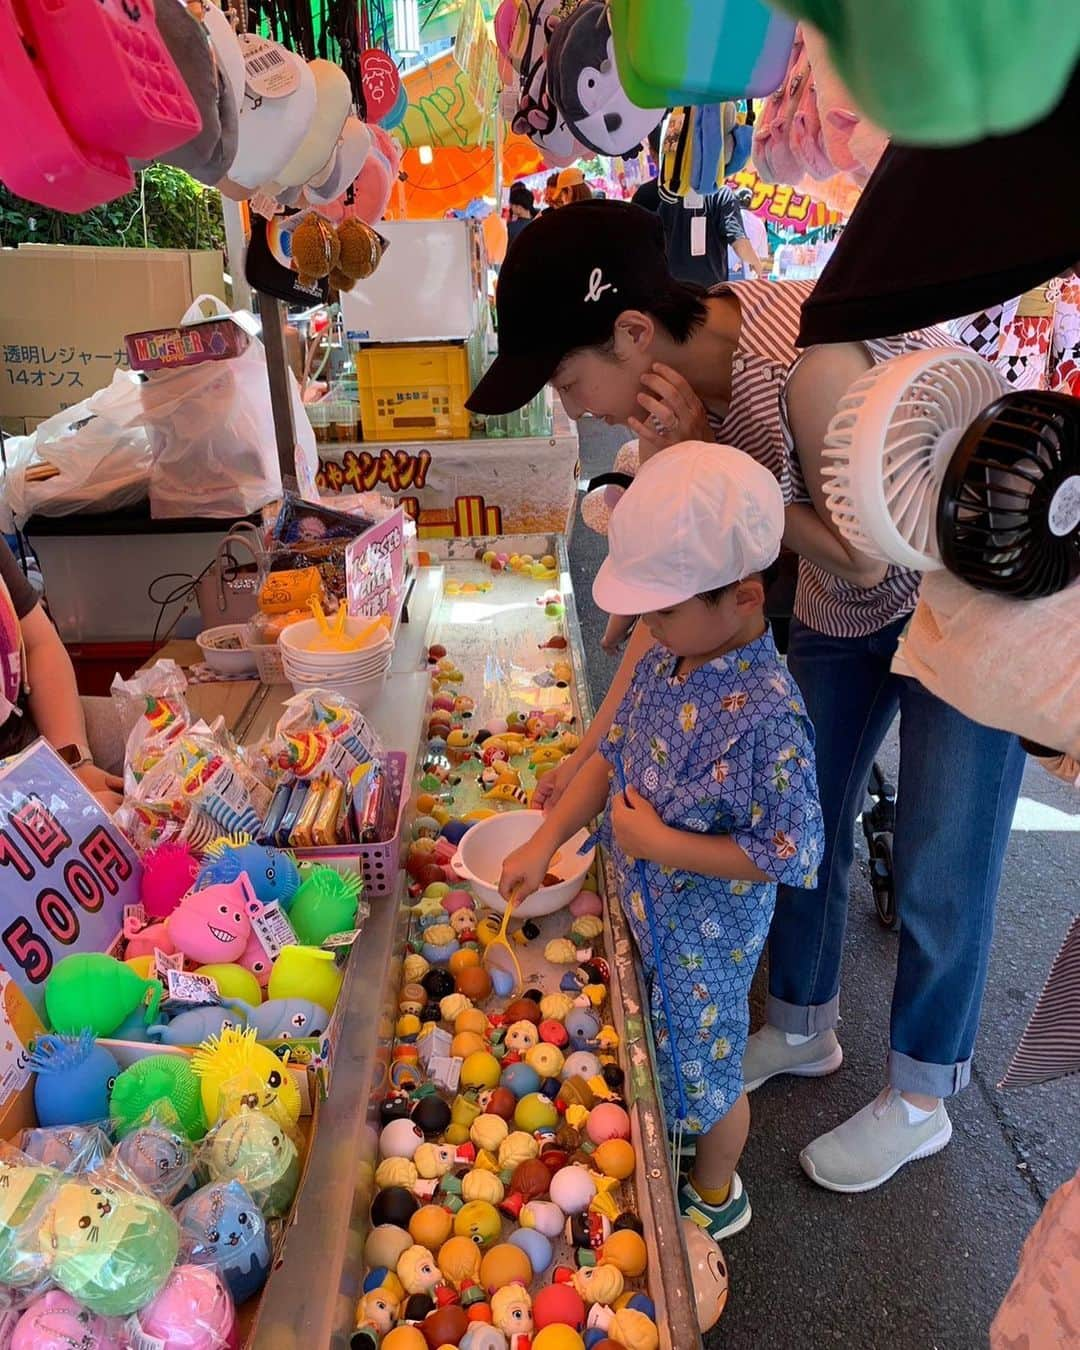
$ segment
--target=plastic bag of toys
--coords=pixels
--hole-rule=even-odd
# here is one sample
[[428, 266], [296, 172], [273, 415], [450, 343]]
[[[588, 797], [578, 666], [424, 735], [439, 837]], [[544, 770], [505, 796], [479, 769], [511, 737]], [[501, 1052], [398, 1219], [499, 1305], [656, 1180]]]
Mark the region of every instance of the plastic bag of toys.
[[0, 1149], [0, 1286], [4, 1289], [6, 1306], [19, 1306], [44, 1288], [50, 1274], [48, 1249], [39, 1241], [39, 1228], [64, 1178], [61, 1173], [11, 1145], [5, 1144]]
[[126, 742], [124, 776], [125, 794], [132, 795], [149, 770], [162, 759], [175, 739], [191, 725], [193, 719], [185, 697], [187, 685], [186, 676], [173, 660], [160, 660], [153, 666], [127, 680], [115, 675], [110, 691], [123, 725], [127, 725], [134, 716], [135, 722]]
[[291, 1133], [269, 1115], [260, 1110], [243, 1110], [222, 1120], [206, 1137], [200, 1149], [198, 1174], [205, 1177], [208, 1184], [240, 1183], [266, 1219], [281, 1218], [288, 1214], [299, 1185], [301, 1167], [299, 1154]]
[[50, 1190], [34, 1237], [46, 1259], [50, 1278], [61, 1290], [101, 1317], [127, 1317], [154, 1299], [169, 1279], [179, 1251], [179, 1229], [169, 1209], [128, 1177], [107, 1166], [97, 1171], [63, 1178]]
[[287, 701], [273, 734], [262, 750], [270, 772], [276, 777], [290, 775], [299, 779], [328, 776], [346, 785], [361, 766], [384, 758], [383, 748], [377, 735], [357, 708], [332, 690], [318, 688], [296, 695]]
[[105, 1318], [93, 1313], [64, 1291], [54, 1288], [38, 1295], [25, 1308], [12, 1330], [7, 1350], [65, 1350], [72, 1346], [93, 1346], [97, 1350], [119, 1350], [125, 1343], [122, 1319]]

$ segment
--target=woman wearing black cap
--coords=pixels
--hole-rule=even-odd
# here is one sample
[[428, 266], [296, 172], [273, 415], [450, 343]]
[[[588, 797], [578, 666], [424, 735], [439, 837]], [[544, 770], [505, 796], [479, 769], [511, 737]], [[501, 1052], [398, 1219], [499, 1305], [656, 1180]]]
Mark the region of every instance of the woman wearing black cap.
[[[901, 931], [891, 1021], [887, 1086], [876, 1100], [802, 1150], [801, 1165], [814, 1180], [831, 1190], [860, 1191], [879, 1186], [906, 1163], [944, 1148], [952, 1132], [942, 1100], [967, 1084], [985, 980], [996, 894], [1025, 757], [1014, 737], [979, 726], [889, 667], [917, 595], [919, 575], [881, 564], [853, 549], [834, 527], [823, 496], [821, 450], [829, 420], [851, 383], [878, 362], [911, 349], [950, 345], [939, 330], [796, 352], [795, 337], [811, 283], [750, 282], [700, 293], [669, 277], [656, 218], [630, 205], [594, 201], [542, 216], [524, 235], [502, 269], [497, 295], [501, 353], [469, 401], [475, 411], [494, 414], [519, 408], [550, 381], [573, 418], [587, 412], [635, 431], [643, 458], [683, 440], [713, 440], [737, 446], [768, 466], [781, 483], [787, 504], [785, 543], [801, 557], [789, 660], [816, 726], [818, 775], [826, 829], [826, 851], [816, 890], [781, 890], [770, 938], [768, 1024], [750, 1039], [743, 1066], [748, 1091], [776, 1075], [821, 1076], [840, 1068], [839, 982], [855, 822], [875, 753], [900, 710], [900, 763], [895, 876]], [[580, 752], [586, 758], [603, 736], [649, 638], [641, 624]], [[583, 759], [577, 755], [546, 781], [558, 793]]]

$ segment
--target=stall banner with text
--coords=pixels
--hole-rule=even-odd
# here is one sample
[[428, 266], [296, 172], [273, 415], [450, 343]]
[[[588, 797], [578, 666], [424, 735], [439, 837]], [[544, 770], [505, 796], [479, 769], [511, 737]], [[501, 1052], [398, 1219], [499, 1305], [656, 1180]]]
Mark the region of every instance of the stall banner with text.
[[376, 490], [391, 495], [416, 524], [419, 548], [424, 550], [426, 538], [466, 538], [504, 534], [555, 533], [567, 531], [576, 497], [578, 468], [578, 442], [571, 434], [545, 440], [485, 439], [386, 446], [375, 444], [342, 450], [320, 446], [320, 470], [317, 481], [321, 493], [360, 493]]
[[0, 882], [4, 899], [0, 913], [0, 965], [37, 1014], [44, 1010], [44, 982], [59, 960], [74, 953], [107, 952], [121, 930], [124, 905], [137, 903], [141, 870], [137, 855], [103, 809], [43, 739], [0, 767]]
[[400, 506], [384, 520], [350, 542], [346, 551], [345, 573], [348, 612], [351, 616], [375, 618], [386, 613], [396, 618], [395, 611], [401, 599], [405, 567], [405, 516]]

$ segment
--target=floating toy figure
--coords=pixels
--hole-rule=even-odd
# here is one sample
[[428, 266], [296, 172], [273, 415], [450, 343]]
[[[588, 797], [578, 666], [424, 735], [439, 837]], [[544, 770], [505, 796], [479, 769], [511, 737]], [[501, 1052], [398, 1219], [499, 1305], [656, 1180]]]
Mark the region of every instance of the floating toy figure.
[[237, 1307], [261, 1289], [268, 1276], [271, 1259], [271, 1248], [266, 1222], [257, 1204], [241, 1182], [234, 1180], [224, 1182], [213, 1182], [197, 1191], [184, 1201], [177, 1214], [185, 1247], [186, 1259], [193, 1264], [212, 1268], [226, 1285]]
[[278, 903], [285, 912], [290, 912], [293, 897], [302, 882], [295, 858], [287, 851], [253, 842], [250, 836], [239, 834], [220, 838], [207, 847], [205, 859], [199, 869], [196, 884], [199, 890], [218, 884], [235, 882], [242, 874], [247, 877], [253, 894], [262, 904]]
[[492, 1324], [509, 1338], [518, 1335], [531, 1335], [534, 1329], [532, 1309], [532, 1300], [527, 1289], [521, 1284], [514, 1283], [497, 1290], [491, 1297]]
[[612, 1306], [624, 1291], [624, 1279], [622, 1273], [616, 1266], [602, 1263], [591, 1267], [585, 1266], [577, 1270], [570, 1281], [576, 1291], [587, 1305], [599, 1304]]
[[300, 1093], [287, 1066], [287, 1060], [281, 1060], [265, 1047], [257, 1044], [255, 1031], [251, 1029], [239, 1030], [229, 1028], [202, 1044], [192, 1057], [191, 1066], [200, 1082], [203, 1109], [208, 1121], [217, 1121], [247, 1110], [260, 1110], [288, 1130], [296, 1125], [301, 1109]]
[[36, 1040], [28, 1065], [36, 1075], [34, 1083], [34, 1103], [38, 1124], [45, 1127], [88, 1123], [103, 1120], [108, 1116], [109, 1095], [120, 1070], [117, 1060], [105, 1047], [96, 1045], [92, 1031], [86, 1030], [77, 1036], [43, 1035]]
[[396, 1272], [406, 1293], [411, 1295], [420, 1294], [430, 1294], [443, 1283], [443, 1276], [431, 1253], [425, 1248], [414, 1244], [406, 1250], [399, 1259]]
[[87, 1028], [97, 1037], [109, 1037], [143, 1002], [148, 1003], [143, 1021], [148, 1025], [156, 1019], [163, 991], [159, 981], [140, 978], [130, 966], [102, 953], [78, 953], [60, 959], [45, 982], [45, 1007], [52, 1029], [62, 1034], [79, 1035]]
[[249, 902], [255, 897], [246, 874], [241, 874], [234, 881], [211, 886], [187, 896], [166, 920], [166, 928], [175, 948], [191, 960], [200, 964], [233, 962], [238, 960], [246, 947], [252, 931], [249, 915]]

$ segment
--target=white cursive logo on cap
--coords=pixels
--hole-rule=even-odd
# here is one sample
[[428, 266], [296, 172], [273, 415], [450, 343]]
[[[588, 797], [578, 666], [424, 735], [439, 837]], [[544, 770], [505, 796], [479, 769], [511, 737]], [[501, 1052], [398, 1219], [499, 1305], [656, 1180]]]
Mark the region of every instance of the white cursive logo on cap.
[[588, 289], [584, 298], [584, 302], [599, 302], [604, 292], [610, 290], [617, 294], [617, 289], [613, 284], [604, 282], [601, 267], [594, 267], [590, 275]]

